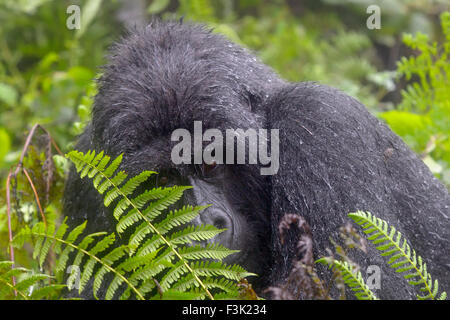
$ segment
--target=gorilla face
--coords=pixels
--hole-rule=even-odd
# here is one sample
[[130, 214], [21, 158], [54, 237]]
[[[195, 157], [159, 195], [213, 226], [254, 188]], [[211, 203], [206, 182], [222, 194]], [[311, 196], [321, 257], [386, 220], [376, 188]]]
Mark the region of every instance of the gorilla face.
[[[153, 176], [142, 186], [142, 190], [163, 186], [184, 185], [194, 187], [184, 192], [183, 199], [174, 205], [179, 208], [187, 204], [195, 206], [210, 205], [192, 222], [194, 225], [207, 224], [226, 230], [209, 241], [219, 243], [228, 248], [241, 251], [227, 257], [224, 261], [230, 264], [239, 264], [247, 270], [260, 275], [252, 282], [257, 289], [265, 286], [271, 260], [270, 247], [270, 225], [268, 183], [268, 177], [261, 176], [258, 165], [194, 164], [185, 164], [175, 165], [171, 159], [171, 153], [176, 142], [171, 141], [172, 130], [161, 130], [156, 137], [145, 138], [142, 122], [137, 120], [146, 116], [146, 109], [142, 107], [143, 114], [133, 114], [133, 120], [128, 120], [127, 116], [128, 108], [124, 108], [122, 112], [109, 119], [110, 113], [103, 114], [104, 109], [96, 108], [94, 112], [94, 120], [97, 114], [102, 113], [103, 119], [115, 124], [107, 126], [107, 131], [102, 135], [107, 135], [109, 143], [102, 146], [109, 154], [116, 155], [124, 153], [121, 169], [127, 172], [131, 175], [135, 175], [144, 170], [152, 170], [159, 173]], [[114, 221], [110, 218], [112, 214], [106, 212], [102, 224], [113, 229]], [[92, 128], [88, 128], [79, 145], [84, 146], [84, 138], [91, 136]], [[88, 216], [88, 220], [99, 219], [98, 215], [94, 218], [91, 213], [91, 209], [86, 209]], [[76, 216], [68, 216], [73, 220]], [[83, 185], [82, 189], [89, 187]], [[67, 198], [66, 205], [70, 203]], [[126, 130], [122, 129], [127, 125]], [[192, 153], [192, 163], [194, 157]]]
[[[164, 148], [158, 143], [154, 144], [150, 143], [145, 151], [131, 152], [125, 156], [123, 169], [128, 172], [138, 172], [145, 169], [156, 170], [159, 174], [142, 187], [148, 189], [161, 186], [188, 185], [194, 188], [185, 191], [182, 199], [175, 206], [180, 207], [187, 204], [195, 206], [210, 205], [192, 222], [194, 225], [209, 224], [219, 229], [227, 229], [209, 241], [219, 243], [228, 248], [240, 251], [226, 258], [225, 262], [232, 264], [239, 264], [249, 271], [260, 275], [254, 282], [255, 287], [262, 287], [264, 283], [263, 279], [268, 279], [264, 275], [271, 269], [267, 267], [270, 263], [270, 236], [267, 232], [270, 228], [269, 214], [268, 210], [269, 206], [266, 186], [266, 179], [258, 174], [258, 166], [206, 164], [196, 165], [174, 165], [170, 160], [170, 147]], [[170, 141], [169, 135], [166, 140]], [[159, 155], [153, 157], [154, 153]]]
[[[146, 188], [164, 185], [192, 185], [180, 203], [195, 205], [211, 204], [194, 223], [208, 223], [227, 230], [213, 239], [230, 248], [242, 250], [239, 254], [230, 256], [228, 262], [240, 264], [249, 271], [259, 274], [258, 287], [277, 284], [285, 279], [296, 256], [296, 239], [288, 239], [282, 245], [277, 226], [285, 213], [301, 214], [312, 228], [316, 258], [325, 254], [330, 238], [339, 239], [339, 227], [345, 223], [347, 213], [358, 210], [369, 211], [392, 224], [411, 241], [418, 252], [433, 261], [429, 269], [446, 289], [450, 288], [448, 250], [450, 243], [450, 198], [446, 189], [431, 173], [423, 163], [390, 129], [375, 118], [356, 100], [335, 89], [313, 83], [286, 83], [249, 52], [201, 26], [175, 22], [154, 22], [145, 29], [131, 34], [114, 46], [99, 82], [99, 91], [95, 98], [92, 119], [76, 146], [79, 151], [103, 150], [112, 157], [125, 154], [121, 169], [133, 175], [149, 169], [160, 173]], [[170, 157], [175, 144], [171, 139], [172, 132], [180, 128], [194, 134], [194, 121], [202, 121], [203, 130], [216, 129], [225, 135], [226, 129], [279, 129], [279, 172], [272, 176], [261, 176], [261, 164], [223, 164], [175, 164]], [[73, 168], [66, 184], [64, 210], [72, 226], [88, 219], [87, 232], [114, 230], [115, 223], [111, 213], [104, 208], [102, 198], [90, 183], [80, 180]], [[376, 250], [369, 251], [367, 256], [356, 256], [354, 260], [362, 266], [375, 265], [382, 267], [384, 288], [380, 298], [415, 298], [415, 290], [404, 286], [402, 277], [385, 265]], [[385, 155], [387, 149], [394, 150], [387, 161]]]

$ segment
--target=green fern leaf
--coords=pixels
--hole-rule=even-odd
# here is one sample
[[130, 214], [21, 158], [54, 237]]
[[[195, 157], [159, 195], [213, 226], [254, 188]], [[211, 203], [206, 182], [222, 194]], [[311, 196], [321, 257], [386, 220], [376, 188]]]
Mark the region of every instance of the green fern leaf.
[[[120, 297], [122, 299], [130, 297], [133, 290], [139, 297], [154, 290], [156, 285], [153, 277], [159, 277], [164, 297], [176, 294], [183, 296], [181, 292], [170, 287], [177, 285], [181, 278], [191, 277], [193, 285], [189, 285], [189, 293], [198, 298], [213, 297], [207, 288], [212, 288], [226, 293], [237, 292], [235, 282], [244, 277], [254, 275], [237, 266], [228, 266], [218, 261], [202, 261], [206, 259], [220, 260], [237, 251], [213, 244], [191, 246], [192, 241], [202, 241], [211, 239], [222, 231], [212, 226], [200, 226], [196, 227], [188, 225], [207, 206], [199, 207], [186, 206], [180, 209], [172, 210], [161, 219], [161, 215], [180, 199], [186, 189], [193, 188], [189, 186], [176, 186], [147, 190], [130, 199], [130, 196], [155, 172], [145, 171], [129, 179], [124, 171], [117, 172], [123, 158], [122, 154], [110, 163], [110, 158], [94, 152], [83, 153], [75, 151], [67, 155], [74, 163], [79, 173], [93, 179], [93, 185], [100, 194], [104, 194], [104, 206], [109, 206], [114, 202], [113, 215], [118, 220], [116, 229], [119, 234], [131, 231], [127, 246], [114, 249], [97, 261], [96, 254], [105, 251], [114, 242], [114, 238], [105, 238], [93, 245], [92, 249], [88, 249], [94, 242], [85, 237], [76, 248], [79, 251], [75, 257], [76, 264], [83, 264], [83, 256], [87, 258], [81, 278], [81, 291], [94, 272], [95, 264], [101, 263], [94, 277], [93, 291], [96, 298], [106, 274], [113, 272], [113, 279], [107, 287], [105, 299], [113, 298], [121, 287], [128, 285]], [[128, 278], [123, 277], [126, 272], [130, 274]], [[186, 227], [180, 230], [181, 225]]]
[[55, 273], [60, 273], [65, 269], [67, 262], [69, 258], [69, 254], [73, 251], [75, 250], [75, 248], [71, 246], [66, 246], [62, 252], [56, 264], [55, 269]]
[[93, 273], [94, 269], [95, 266], [97, 262], [94, 258], [90, 258], [86, 264], [84, 266], [83, 270], [81, 274], [78, 291], [80, 295], [83, 291], [86, 285], [90, 279]]
[[157, 173], [153, 171], [144, 171], [139, 174], [138, 175], [133, 177], [127, 181], [121, 189], [122, 194], [126, 196], [127, 196], [133, 193], [136, 189], [139, 186], [144, 182], [148, 180], [148, 178], [152, 175]]
[[193, 241], [203, 241], [208, 240], [213, 238], [219, 234], [227, 230], [228, 229], [218, 229], [211, 225], [201, 225], [199, 226], [190, 226], [180, 231], [174, 233], [168, 238], [169, 242], [174, 245], [187, 244]]
[[32, 292], [30, 296], [29, 295], [30, 300], [39, 300], [48, 299], [48, 297], [52, 297], [59, 298], [61, 295], [60, 291], [66, 287], [66, 285], [56, 284], [51, 284], [36, 289]]
[[[208, 206], [198, 206], [194, 208], [191, 206], [185, 206], [179, 210], [171, 211], [163, 221], [155, 225], [155, 228], [163, 235], [170, 231], [173, 228], [187, 223], [191, 221], [200, 214], [200, 212]], [[141, 224], [130, 237], [129, 241], [129, 245], [132, 250], [135, 250], [148, 234], [152, 233], [154, 231], [146, 224]]]
[[89, 234], [78, 244], [77, 248], [78, 252], [72, 264], [77, 266], [81, 265], [82, 259], [87, 256], [87, 252], [86, 251], [89, 245], [95, 241], [94, 237], [102, 236], [106, 234], [105, 232], [99, 232], [97, 233]]
[[105, 297], [106, 300], [111, 300], [114, 296], [114, 295], [117, 291], [120, 285], [124, 282], [124, 278], [123, 277], [115, 276], [111, 283], [110, 284], [107, 290]]
[[160, 233], [164, 234], [169, 231], [173, 228], [190, 222], [198, 216], [200, 212], [209, 207], [209, 205], [204, 206], [198, 206], [194, 207], [190, 206], [185, 206], [181, 209], [172, 211], [170, 211], [166, 218], [155, 226]]
[[[68, 225], [66, 224], [67, 218], [68, 217], [66, 217], [60, 226], [55, 234], [55, 238], [58, 239], [63, 239], [68, 229]], [[54, 250], [55, 254], [60, 254], [61, 252], [61, 247], [63, 243], [59, 241], [54, 241], [53, 252]]]
[[111, 271], [112, 271], [112, 268], [107, 266], [110, 266], [123, 257], [127, 252], [126, 248], [124, 246], [120, 246], [114, 249], [101, 259], [103, 263], [102, 267], [97, 271], [94, 277], [93, 292], [95, 297], [97, 297], [98, 292], [106, 274]]
[[20, 280], [20, 277], [15, 287], [16, 290], [23, 291], [34, 285], [40, 281], [49, 279], [51, 277], [50, 276], [43, 274], [30, 274]]
[[364, 280], [360, 271], [356, 271], [351, 267], [347, 261], [341, 261], [331, 258], [322, 258], [316, 261], [318, 262], [327, 265], [331, 268], [336, 269], [342, 274], [342, 278], [344, 282], [353, 292], [358, 300], [379, 300], [366, 284]]
[[184, 262], [180, 260], [173, 268], [171, 268], [167, 274], [165, 274], [160, 283], [160, 285], [163, 290], [167, 290], [169, 289], [171, 284], [175, 282], [183, 275], [189, 271]]
[[192, 269], [193, 269], [197, 275], [204, 276], [224, 276], [225, 278], [237, 281], [250, 276], [256, 276], [256, 274], [248, 272], [238, 265], [234, 265], [230, 266], [223, 264], [225, 263], [214, 261], [197, 261], [192, 265]]
[[219, 244], [212, 243], [205, 246], [200, 245], [190, 246], [184, 247], [179, 250], [180, 255], [184, 258], [188, 260], [213, 259], [222, 260], [231, 254], [239, 252], [238, 250], [231, 250]]
[[184, 191], [193, 188], [188, 186], [174, 186], [170, 191], [165, 197], [161, 199], [151, 203], [142, 213], [147, 219], [152, 220], [159, 216], [163, 210], [167, 209], [171, 205], [178, 201], [181, 197]]
[[126, 215], [119, 220], [116, 226], [116, 229], [119, 234], [124, 232], [136, 223], [140, 221], [142, 218], [142, 216], [136, 208], [131, 209]]
[[[35, 259], [38, 257], [41, 251], [42, 246], [45, 239], [44, 237], [39, 237], [36, 241], [34, 248], [32, 257]], [[45, 225], [41, 222], [36, 224], [35, 224], [32, 229], [33, 234], [34, 233], [38, 233], [40, 234], [45, 232]]]
[[377, 250], [382, 251], [382, 256], [391, 257], [386, 263], [398, 273], [407, 273], [403, 275], [410, 285], [416, 286], [420, 286], [420, 291], [428, 293], [425, 295], [417, 295], [417, 299], [435, 299], [438, 293], [436, 289], [438, 286], [438, 281], [433, 282], [430, 275], [428, 274], [426, 264], [422, 262], [422, 258], [416, 255], [416, 251], [411, 249], [404, 237], [402, 241], [402, 234], [391, 227], [389, 232], [389, 226], [387, 222], [374, 216], [369, 212], [356, 211], [348, 216], [356, 223], [362, 227], [364, 233], [368, 234], [368, 239], [375, 243], [374, 240], [381, 236], [383, 241], [377, 243], [385, 242], [380, 246], [376, 246]]
[[102, 171], [105, 176], [107, 177], [111, 177], [112, 175], [117, 169], [120, 165], [122, 161], [123, 157], [123, 154], [121, 154], [115, 159], [113, 161], [104, 171]]

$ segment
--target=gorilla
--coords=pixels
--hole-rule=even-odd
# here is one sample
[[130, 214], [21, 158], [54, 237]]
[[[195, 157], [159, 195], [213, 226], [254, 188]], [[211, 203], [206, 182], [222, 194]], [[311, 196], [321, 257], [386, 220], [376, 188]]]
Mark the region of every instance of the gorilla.
[[[208, 223], [228, 230], [213, 239], [230, 248], [241, 250], [239, 254], [232, 255], [226, 262], [237, 263], [259, 276], [252, 282], [257, 289], [279, 284], [287, 277], [297, 253], [295, 234], [281, 244], [278, 226], [281, 219], [287, 213], [299, 214], [306, 219], [313, 233], [315, 258], [325, 255], [331, 238], [337, 239], [339, 227], [348, 222], [347, 213], [358, 210], [369, 211], [396, 227], [427, 262], [428, 269], [435, 279], [439, 279], [441, 289], [450, 290], [450, 221], [449, 217], [450, 199], [447, 189], [433, 175], [413, 151], [383, 123], [369, 113], [360, 102], [336, 89], [312, 82], [292, 83], [285, 81], [250, 52], [201, 25], [178, 21], [154, 21], [145, 28], [131, 32], [112, 47], [102, 74], [98, 81], [99, 89], [95, 98], [91, 121], [79, 139], [76, 149], [85, 152], [89, 150], [103, 150], [112, 157], [125, 154], [121, 169], [133, 176], [145, 169], [160, 172], [148, 187], [159, 185], [192, 185], [193, 189], [187, 191], [181, 202], [196, 205], [211, 204], [194, 223]], [[179, 128], [194, 134], [194, 121], [201, 121], [203, 130], [215, 129], [225, 134], [227, 129], [278, 129], [278, 139], [267, 139], [267, 145], [278, 144], [279, 169], [273, 174], [261, 174], [262, 163], [230, 163], [208, 162], [175, 164], [170, 155], [177, 142], [172, 140], [172, 133]], [[103, 206], [102, 198], [87, 180], [81, 180], [72, 167], [65, 189], [64, 210], [72, 226], [88, 220], [88, 231], [114, 230], [115, 223], [110, 211]], [[368, 265], [378, 265], [381, 269], [381, 289], [375, 292], [382, 299], [413, 299], [417, 290], [408, 286], [403, 278], [388, 267], [375, 249], [369, 249], [368, 254], [355, 255], [354, 259], [362, 268], [363, 276]]]

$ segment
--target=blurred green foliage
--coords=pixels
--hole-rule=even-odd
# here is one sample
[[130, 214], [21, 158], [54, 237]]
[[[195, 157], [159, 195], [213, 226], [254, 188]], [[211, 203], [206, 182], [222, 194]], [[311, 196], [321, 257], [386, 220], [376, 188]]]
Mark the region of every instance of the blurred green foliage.
[[[111, 18], [116, 7], [111, 3], [104, 7], [96, 6], [90, 4], [98, 1], [85, 1], [86, 9], [83, 16], [90, 16], [92, 20], [88, 27], [90, 32], [77, 35], [76, 30], [70, 30], [66, 27], [67, 9], [71, 1], [51, 0], [30, 1], [26, 0], [17, 1], [1, 0], [0, 6], [0, 127], [8, 134], [14, 149], [18, 148], [23, 142], [26, 132], [35, 123], [40, 123], [49, 129], [60, 144], [65, 145], [74, 138], [71, 126], [77, 119], [76, 108], [86, 94], [86, 89], [90, 87], [99, 67], [103, 62], [106, 48], [118, 36], [117, 23]], [[17, 159], [17, 152], [8, 159], [10, 163]]]
[[395, 132], [401, 136], [414, 150], [421, 154], [423, 159], [433, 172], [443, 179], [446, 184], [450, 186], [450, 62], [450, 12], [444, 12], [441, 17], [442, 30], [445, 41], [441, 44], [430, 40], [429, 36], [421, 33], [415, 35], [405, 34], [403, 40], [408, 47], [419, 51], [418, 56], [403, 57], [398, 65], [399, 75], [405, 76], [407, 80], [413, 80], [402, 92], [402, 101], [395, 110], [380, 113], [381, 118], [385, 120]]

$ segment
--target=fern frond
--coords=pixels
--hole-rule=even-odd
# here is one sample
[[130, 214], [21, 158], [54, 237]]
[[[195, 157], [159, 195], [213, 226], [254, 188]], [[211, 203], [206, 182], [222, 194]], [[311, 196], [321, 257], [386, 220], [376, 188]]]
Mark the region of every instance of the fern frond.
[[[66, 269], [69, 254], [74, 251], [77, 252], [72, 264], [81, 268], [84, 266], [79, 287], [79, 292], [82, 292], [92, 273], [93, 273], [94, 267], [99, 266], [103, 276], [109, 272], [113, 274], [115, 278], [120, 278], [120, 283], [126, 283], [135, 293], [138, 298], [143, 299], [142, 295], [126, 278], [123, 273], [113, 267], [114, 263], [121, 258], [126, 251], [126, 248], [122, 246], [113, 250], [102, 258], [96, 255], [108, 249], [115, 240], [114, 234], [105, 237], [103, 232], [90, 234], [86, 236], [76, 245], [77, 240], [85, 228], [86, 222], [76, 227], [65, 237], [58, 237], [64, 233], [52, 228], [45, 228], [45, 224], [39, 221], [32, 229], [26, 228], [21, 229], [17, 237], [21, 242], [24, 238], [35, 239], [37, 243], [42, 243], [45, 245], [36, 246], [34, 252], [39, 261], [44, 261], [48, 252], [46, 245], [47, 243], [51, 244], [58, 241], [64, 248], [57, 261], [55, 270], [59, 273]], [[94, 294], [98, 291], [103, 279], [102, 277], [96, 277], [94, 284]], [[104, 237], [99, 241], [90, 249], [91, 244], [95, 242], [95, 237]], [[83, 265], [82, 259], [87, 257], [87, 263]], [[64, 222], [60, 228], [68, 229]], [[17, 245], [14, 239], [12, 244]]]
[[[237, 297], [238, 295], [238, 290], [234, 282], [225, 278], [206, 278], [203, 282], [207, 288], [211, 290], [214, 289], [219, 289], [225, 292], [228, 296]], [[172, 289], [178, 291], [187, 291], [198, 287], [198, 284], [192, 276], [193, 275], [189, 274], [179, 280], [178, 280], [174, 286], [172, 286]]]
[[196, 261], [192, 266], [196, 273], [202, 276], [222, 276], [228, 279], [238, 281], [244, 278], [251, 276], [256, 276], [256, 274], [248, 272], [238, 265], [234, 265], [230, 266], [223, 263], [219, 261]]
[[65, 288], [66, 286], [67, 285], [57, 284], [49, 284], [51, 285], [46, 285], [41, 287], [34, 290], [33, 291], [30, 296], [30, 300], [37, 300], [48, 299], [49, 297], [53, 297], [58, 298], [60, 295], [61, 290]]
[[[126, 206], [120, 203], [119, 213], [114, 210], [114, 216], [119, 220], [116, 228], [119, 233], [123, 233], [127, 229], [136, 223], [142, 220], [150, 221], [155, 219], [166, 209], [180, 199], [184, 191], [192, 187], [184, 187], [176, 186], [171, 188], [164, 196], [151, 203], [141, 212], [140, 209], [148, 203], [148, 202], [143, 201], [150, 198], [146, 197], [145, 198], [138, 196], [140, 205], [134, 204], [134, 201], [124, 197], [128, 203], [128, 206], [132, 208], [125, 216], [119, 219], [118, 217], [123, 213], [123, 208]], [[155, 195], [147, 193], [146, 196], [150, 195], [152, 199]]]
[[165, 197], [158, 200], [149, 204], [147, 208], [141, 213], [144, 220], [152, 220], [156, 218], [160, 215], [162, 211], [166, 209], [171, 205], [178, 201], [182, 196], [184, 191], [193, 188], [190, 186], [173, 186], [170, 191]]
[[[193, 294], [197, 297], [208, 297], [213, 300], [213, 295], [209, 292], [208, 287], [232, 293], [232, 283], [250, 274], [238, 266], [227, 266], [221, 262], [201, 261], [205, 259], [221, 260], [227, 256], [236, 252], [219, 245], [189, 246], [194, 241], [209, 240], [222, 231], [212, 226], [200, 226], [196, 227], [187, 225], [194, 219], [208, 206], [186, 206], [169, 212], [162, 218], [162, 214], [180, 199], [186, 190], [192, 186], [175, 186], [147, 190], [135, 196], [137, 189], [156, 172], [145, 171], [131, 178], [123, 171], [117, 172], [122, 160], [122, 155], [115, 159], [109, 164], [110, 159], [105, 160], [93, 151], [85, 154], [74, 150], [67, 155], [74, 163], [79, 173], [93, 179], [94, 186], [104, 197], [104, 205], [109, 206], [114, 202], [113, 215], [118, 221], [115, 229], [120, 234], [129, 233], [127, 251], [128, 257], [115, 267], [116, 272], [106, 292], [106, 299], [112, 298], [125, 281], [119, 274], [129, 272], [128, 285], [120, 298], [129, 298], [132, 292], [130, 285], [135, 287], [142, 295], [155, 289], [154, 276], [161, 280], [160, 285], [166, 297], [171, 294]], [[108, 268], [104, 264], [94, 276], [94, 294], [96, 296]], [[84, 286], [88, 278], [92, 275], [95, 263], [91, 258], [86, 264], [80, 282]], [[181, 291], [174, 290], [170, 287], [177, 284], [179, 278], [189, 276], [196, 282], [193, 286], [181, 286]], [[87, 250], [91, 241], [86, 238], [79, 249]], [[223, 282], [213, 277], [224, 277], [231, 282]], [[110, 259], [108, 255], [101, 260], [107, 264], [105, 258], [115, 262], [119, 259]], [[83, 255], [78, 254], [75, 259], [77, 263], [83, 263], [79, 258]], [[117, 250], [121, 259], [126, 252]], [[208, 285], [202, 282], [205, 276], [208, 280]]]
[[[195, 208], [191, 206], [185, 206], [181, 209], [172, 211], [171, 210], [164, 220], [159, 223], [155, 224], [155, 228], [158, 230], [161, 235], [164, 235], [175, 227], [185, 224], [191, 221], [204, 209], [209, 206], [196, 206]], [[129, 243], [130, 248], [132, 251], [140, 245], [142, 241], [146, 238], [148, 234], [152, 233], [152, 229], [147, 224], [143, 223], [135, 229], [134, 233], [130, 236]], [[162, 238], [158, 236], [158, 240]]]
[[182, 209], [171, 211], [169, 213], [163, 221], [155, 225], [155, 226], [161, 234], [164, 234], [171, 230], [175, 227], [188, 223], [197, 217], [200, 213], [210, 205], [206, 205], [204, 206], [198, 206], [194, 207], [190, 206], [184, 206]]
[[[126, 247], [120, 246], [114, 249], [105, 256], [101, 258], [102, 265], [95, 275], [94, 277], [93, 292], [95, 297], [97, 297], [98, 292], [106, 274], [111, 271], [115, 272], [115, 269], [109, 267], [126, 255], [127, 251]], [[139, 299], [144, 299], [141, 293], [128, 281], [126, 281], [131, 289], [137, 294]]]
[[[211, 225], [203, 225], [197, 226], [190, 225], [180, 231], [173, 233], [167, 237], [168, 241], [175, 247], [180, 246], [178, 245], [188, 244], [194, 241], [202, 241], [206, 240], [211, 239], [225, 230], [226, 229], [218, 229]], [[153, 237], [147, 240], [140, 247], [136, 255], [144, 255], [148, 253], [161, 247], [164, 243], [156, 234]]]
[[[128, 203], [133, 207], [132, 214], [136, 214], [138, 216], [132, 216], [132, 221], [143, 219], [154, 233], [158, 234], [165, 243], [183, 263], [188, 270], [193, 273], [199, 283], [202, 281], [194, 274], [192, 269], [189, 266], [173, 247], [153, 225], [150, 220], [154, 218], [163, 210], [178, 200], [181, 196], [184, 190], [189, 187], [174, 187], [167, 196], [153, 203], [150, 203], [142, 213], [121, 189], [119, 192], [123, 198], [126, 198]], [[101, 193], [105, 191], [110, 187], [117, 189], [119, 189], [119, 185], [125, 178], [127, 174], [119, 172], [114, 178], [110, 179], [119, 166], [122, 160], [122, 155], [119, 155], [103, 172], [97, 168], [98, 174], [104, 176], [104, 182], [99, 185], [95, 188]], [[68, 154], [68, 156], [74, 163], [79, 173], [85, 167], [95, 168], [93, 162], [95, 151], [84, 154], [77, 151], [73, 151]], [[211, 298], [213, 299], [213, 297], [203, 285], [202, 286]], [[141, 183], [147, 179], [142, 178], [137, 179]], [[120, 175], [120, 179], [115, 179], [118, 175]], [[140, 183], [136, 183], [136, 187]]]
[[[17, 299], [28, 300], [33, 299], [37, 296], [44, 298], [49, 298], [63, 288], [63, 285], [48, 285], [40, 288], [42, 281], [52, 278], [48, 275], [40, 273], [36, 274], [32, 271], [25, 268], [18, 267], [14, 267], [14, 263], [11, 261], [0, 261], [0, 300], [11, 299]], [[14, 284], [13, 277], [16, 279]]]
[[225, 258], [231, 254], [239, 252], [238, 250], [231, 250], [219, 244], [212, 243], [205, 246], [199, 245], [182, 247], [179, 251], [180, 255], [184, 258], [188, 260], [214, 259], [221, 260]]
[[144, 171], [142, 172], [136, 176], [135, 176], [128, 180], [125, 184], [121, 189], [122, 193], [127, 196], [133, 193], [137, 187], [148, 179], [151, 175], [156, 174], [156, 172], [152, 171]]
[[353, 270], [352, 266], [346, 261], [341, 261], [328, 257], [317, 260], [318, 263], [326, 264], [331, 268], [337, 270], [342, 274], [342, 278], [345, 284], [353, 291], [355, 295], [358, 300], [379, 300], [366, 284], [359, 270]]
[[130, 208], [133, 202], [137, 209], [142, 209], [149, 201], [156, 200], [163, 198], [169, 193], [171, 192], [172, 188], [168, 187], [169, 188], [163, 188], [159, 187], [154, 189], [148, 190], [144, 192], [136, 197], [131, 202], [126, 198], [122, 198], [117, 205], [114, 211], [114, 217], [118, 220], [126, 210]]
[[132, 256], [127, 259], [118, 266], [117, 269], [127, 271], [134, 271], [143, 266], [147, 266], [152, 264], [155, 258], [159, 251], [160, 250], [156, 250], [152, 252], [151, 252], [144, 256]]
[[[402, 276], [413, 286], [420, 286], [420, 291], [426, 293], [423, 295], [417, 295], [417, 299], [436, 299], [438, 292], [438, 282], [436, 279], [433, 284], [431, 276], [427, 271], [426, 265], [416, 253], [409, 245], [403, 235], [392, 226], [390, 228], [387, 222], [375, 216], [368, 212], [357, 211], [349, 214], [349, 217], [362, 228], [364, 233], [368, 235], [368, 240], [377, 245], [375, 249], [382, 251], [381, 256], [391, 257], [386, 263], [398, 273], [407, 273]], [[440, 297], [446, 297], [445, 291]]]
[[204, 291], [196, 290], [191, 291], [189, 292], [185, 292], [177, 291], [172, 289], [168, 289], [162, 293], [162, 295], [159, 293], [150, 298], [150, 300], [198, 300], [203, 298], [204, 300], [205, 293]]
[[162, 263], [160, 262], [162, 261], [153, 261], [153, 262], [146, 265], [144, 267], [133, 273], [130, 279], [131, 282], [136, 281], [141, 281], [139, 280], [145, 281], [148, 279], [152, 279], [157, 275], [167, 268], [167, 266]]

